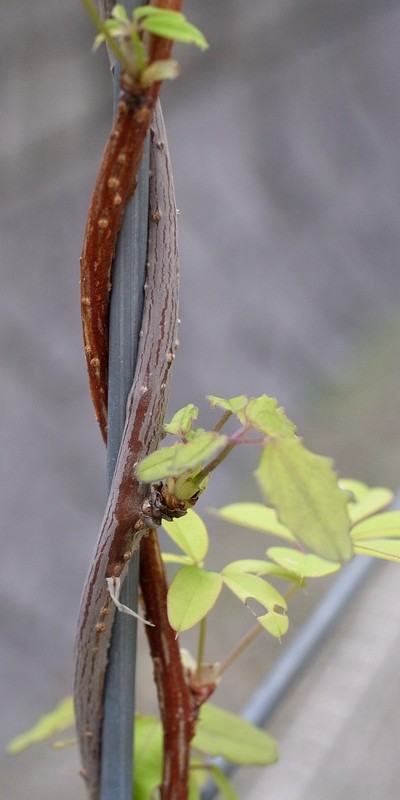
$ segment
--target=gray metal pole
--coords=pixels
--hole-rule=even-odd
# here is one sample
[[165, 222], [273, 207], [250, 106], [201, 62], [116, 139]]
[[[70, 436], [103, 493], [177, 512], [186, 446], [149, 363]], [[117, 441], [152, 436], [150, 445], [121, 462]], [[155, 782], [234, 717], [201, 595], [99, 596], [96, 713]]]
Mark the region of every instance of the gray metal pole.
[[[133, 381], [143, 306], [143, 287], [145, 283], [148, 223], [149, 169], [149, 143], [147, 143], [138, 176], [138, 184], [134, 195], [127, 207], [122, 228], [118, 240], [116, 255], [113, 266], [110, 314], [108, 422], [107, 475], [108, 489], [111, 484], [124, 426], [127, 398]], [[100, 799], [105, 800], [130, 800], [133, 796], [133, 741], [135, 698], [135, 679], [137, 620], [130, 616], [117, 613], [114, 621], [105, 686]], [[131, 559], [129, 571], [122, 588], [121, 601], [134, 610], [137, 606], [139, 557]], [[114, 108], [117, 104], [119, 92], [119, 72], [117, 66], [114, 71]], [[140, 3], [128, 0], [124, 4], [129, 12]]]

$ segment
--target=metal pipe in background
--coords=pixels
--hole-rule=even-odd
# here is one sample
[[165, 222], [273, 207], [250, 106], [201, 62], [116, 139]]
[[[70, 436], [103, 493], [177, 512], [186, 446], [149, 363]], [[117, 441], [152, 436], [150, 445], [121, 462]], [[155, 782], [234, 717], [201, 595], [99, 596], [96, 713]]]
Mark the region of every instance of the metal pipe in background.
[[[268, 675], [264, 682], [260, 684], [242, 711], [243, 718], [260, 727], [264, 725], [286, 695], [291, 686], [301, 673], [311, 658], [317, 653], [327, 636], [339, 621], [343, 612], [361, 587], [366, 579], [377, 566], [377, 559], [358, 555], [340, 574], [331, 588], [322, 599], [313, 613]], [[206, 784], [201, 795], [201, 800], [213, 800], [219, 792], [215, 784], [211, 779]], [[228, 776], [233, 774], [238, 767], [219, 757], [212, 762]]]

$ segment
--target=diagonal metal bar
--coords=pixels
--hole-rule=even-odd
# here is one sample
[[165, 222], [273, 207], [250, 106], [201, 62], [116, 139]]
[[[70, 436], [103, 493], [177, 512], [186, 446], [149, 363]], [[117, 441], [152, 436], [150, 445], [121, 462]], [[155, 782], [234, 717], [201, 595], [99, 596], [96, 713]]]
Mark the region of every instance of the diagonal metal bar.
[[[265, 724], [284, 698], [307, 664], [316, 654], [333, 627], [340, 619], [342, 614], [377, 564], [376, 559], [358, 555], [343, 571], [321, 601], [311, 616], [269, 674], [265, 681], [259, 685], [241, 713], [243, 718], [260, 727]], [[214, 781], [210, 779], [203, 789], [200, 800], [213, 800], [219, 791]], [[221, 758], [212, 761], [229, 777], [237, 770], [237, 766]]]

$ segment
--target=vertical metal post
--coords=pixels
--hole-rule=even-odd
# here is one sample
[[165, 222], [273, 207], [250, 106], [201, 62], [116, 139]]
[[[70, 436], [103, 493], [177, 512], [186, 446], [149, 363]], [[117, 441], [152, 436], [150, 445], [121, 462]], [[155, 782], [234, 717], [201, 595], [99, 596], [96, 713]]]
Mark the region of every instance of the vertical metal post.
[[[127, 398], [133, 381], [143, 306], [143, 287], [145, 283], [148, 221], [149, 147], [148, 141], [139, 171], [137, 189], [127, 207], [122, 228], [118, 240], [116, 255], [113, 266], [110, 314], [108, 423], [107, 476], [108, 489], [111, 484], [124, 426]], [[133, 796], [133, 739], [135, 700], [135, 677], [137, 622], [133, 617], [123, 614], [115, 614], [105, 687], [100, 798], [104, 800], [130, 800]], [[137, 605], [139, 557], [132, 559], [121, 593], [121, 602], [134, 609]], [[119, 71], [117, 66], [114, 71], [114, 106], [117, 106], [119, 91]], [[124, 3], [129, 13], [139, 2], [128, 0]]]

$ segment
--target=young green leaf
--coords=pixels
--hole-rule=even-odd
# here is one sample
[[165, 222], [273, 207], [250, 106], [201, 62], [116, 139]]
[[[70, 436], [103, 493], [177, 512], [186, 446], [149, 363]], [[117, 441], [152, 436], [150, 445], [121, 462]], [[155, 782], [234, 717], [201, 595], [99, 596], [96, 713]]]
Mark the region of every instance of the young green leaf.
[[179, 436], [183, 438], [192, 430], [193, 421], [198, 418], [199, 409], [193, 404], [189, 404], [176, 412], [169, 423], [164, 425], [164, 431], [167, 433]]
[[208, 551], [208, 536], [206, 527], [200, 516], [194, 511], [189, 509], [186, 515], [171, 522], [163, 521], [162, 525], [168, 535], [186, 555], [190, 557], [192, 563], [198, 565], [202, 563]]
[[375, 487], [368, 490], [368, 491], [361, 500], [354, 502], [349, 501], [348, 508], [349, 515], [352, 525], [375, 514], [388, 506], [393, 500], [393, 493], [391, 490], [381, 487]]
[[7, 753], [13, 755], [18, 754], [30, 746], [50, 738], [55, 734], [65, 730], [74, 725], [74, 718], [73, 701], [72, 697], [66, 697], [50, 712], [42, 716], [30, 730], [13, 738], [7, 746]]
[[208, 572], [196, 566], [184, 566], [176, 574], [169, 588], [167, 600], [168, 615], [171, 626], [179, 633], [192, 627], [205, 617], [216, 603], [222, 587], [222, 578], [219, 573]]
[[276, 742], [263, 731], [255, 727], [241, 717], [225, 710], [208, 702], [201, 706], [199, 719], [196, 730], [196, 734], [193, 740], [193, 747], [200, 752], [213, 756], [221, 756], [233, 763], [244, 765], [263, 765], [274, 763], [278, 757]]
[[167, 553], [163, 552], [161, 555], [162, 559], [165, 564], [171, 563], [181, 565], [192, 565], [193, 563], [192, 559], [188, 556], [185, 556], [172, 553]]
[[211, 766], [209, 769], [209, 773], [218, 789], [221, 796], [227, 800], [240, 800], [239, 796], [234, 789], [228, 778], [222, 770], [216, 766]]
[[337, 562], [332, 562], [322, 558], [314, 554], [307, 554], [291, 548], [285, 547], [272, 547], [267, 550], [267, 555], [280, 566], [302, 579], [304, 578], [321, 577], [336, 572], [341, 568], [341, 564]]
[[162, 781], [163, 745], [163, 740], [162, 727], [159, 719], [151, 716], [137, 715], [135, 721], [134, 750], [134, 761], [135, 765], [134, 776], [134, 794], [135, 800], [148, 800], [153, 794]]
[[228, 437], [224, 435], [206, 431], [187, 443], [177, 443], [171, 447], [162, 448], [149, 455], [138, 464], [136, 472], [138, 479], [146, 483], [151, 483], [162, 480], [170, 476], [178, 476], [189, 470], [193, 470], [217, 456], [226, 445], [228, 441]]
[[373, 539], [400, 538], [400, 511], [389, 511], [384, 513], [375, 515], [356, 524], [351, 530], [351, 534], [354, 544], [358, 544], [362, 541]]
[[241, 412], [239, 418], [244, 422], [248, 422], [259, 431], [269, 436], [273, 436], [295, 438], [296, 426], [286, 416], [283, 408], [278, 407], [276, 399], [264, 395], [257, 398], [251, 399]]
[[210, 509], [211, 513], [215, 514], [222, 519], [238, 525], [268, 534], [272, 534], [281, 538], [291, 541], [295, 541], [295, 538], [291, 531], [278, 520], [276, 510], [259, 503], [247, 502], [241, 503], [233, 503], [225, 506], [220, 509]]
[[187, 44], [194, 44], [202, 50], [208, 49], [208, 44], [204, 36], [198, 28], [187, 21], [182, 14], [176, 12], [170, 11], [166, 13], [160, 8], [158, 14], [147, 15], [141, 19], [140, 25], [143, 30], [158, 36]]
[[287, 633], [289, 626], [289, 618], [283, 611], [271, 610], [266, 614], [258, 617], [257, 622], [271, 635], [276, 638], [281, 639], [281, 637]]
[[237, 561], [232, 561], [224, 568], [227, 573], [238, 572], [248, 572], [254, 575], [271, 575], [275, 578], [283, 578], [283, 580], [292, 582], [299, 586], [304, 586], [305, 581], [283, 567], [278, 566], [278, 564], [274, 564], [270, 561], [263, 561], [257, 558], [242, 558]]
[[331, 561], [345, 561], [351, 558], [353, 550], [349, 532], [350, 523], [347, 511], [347, 500], [345, 492], [339, 489], [331, 460], [314, 454], [307, 450], [299, 439], [281, 438], [270, 440], [264, 448], [256, 475], [261, 488], [271, 503], [276, 507], [280, 521], [288, 527], [300, 541], [316, 553]]
[[139, 21], [146, 17], [153, 16], [158, 16], [162, 14], [166, 17], [171, 16], [178, 19], [178, 18], [185, 19], [183, 13], [169, 9], [162, 9], [156, 6], [146, 5], [141, 5], [134, 9], [133, 13], [133, 17], [135, 21]]
[[[270, 584], [258, 576], [244, 573], [231, 572], [224, 569], [221, 574], [225, 585], [246, 605], [249, 605], [248, 601], [252, 598], [261, 604], [269, 613], [279, 609], [287, 610], [287, 604], [283, 596]], [[269, 632], [276, 636], [280, 637], [284, 631], [272, 632], [276, 630], [276, 625], [274, 624]], [[263, 615], [263, 627], [266, 627], [265, 622], [265, 615]], [[260, 618], [256, 615], [258, 622]]]
[[218, 407], [222, 408], [224, 410], [232, 412], [233, 414], [237, 414], [248, 402], [248, 398], [243, 395], [237, 396], [230, 399], [225, 399], [209, 395], [208, 394], [207, 398], [213, 408]]
[[287, 580], [301, 587], [304, 583], [303, 579], [295, 575], [287, 569], [269, 561], [256, 559], [241, 559], [230, 563], [224, 568], [227, 574], [236, 573], [247, 573], [259, 575], [269, 575]]

